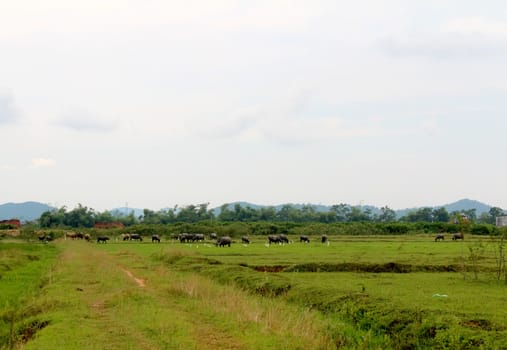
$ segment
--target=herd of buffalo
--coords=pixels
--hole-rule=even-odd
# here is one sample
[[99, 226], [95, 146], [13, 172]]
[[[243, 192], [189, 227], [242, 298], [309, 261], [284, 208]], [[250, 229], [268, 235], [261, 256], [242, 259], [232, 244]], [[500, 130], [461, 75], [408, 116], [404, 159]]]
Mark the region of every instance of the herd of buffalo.
[[[197, 243], [206, 241], [205, 235], [200, 233], [181, 233], [176, 237], [179, 242], [184, 243]], [[216, 233], [209, 233], [209, 240], [215, 241], [215, 245], [219, 247], [230, 246], [234, 242], [230, 236], [224, 236], [218, 237]], [[276, 244], [287, 244], [290, 242], [288, 237], [285, 234], [267, 235], [267, 245]], [[83, 239], [87, 241], [91, 241], [91, 235], [87, 233], [85, 234], [78, 232], [67, 232], [64, 237], [66, 239]], [[142, 242], [143, 238], [141, 234], [134, 233], [130, 234], [126, 233], [121, 236], [122, 241], [133, 241]], [[46, 243], [53, 240], [52, 235], [42, 235], [38, 237], [39, 241]], [[465, 239], [463, 233], [459, 232], [451, 235], [453, 241]], [[99, 235], [97, 238], [97, 243], [106, 243], [111, 239], [107, 236]], [[151, 237], [151, 243], [160, 243], [161, 239], [159, 235], [154, 234]], [[305, 243], [310, 243], [310, 238], [305, 235], [301, 235], [298, 242]], [[445, 237], [444, 233], [440, 233], [435, 236], [435, 241], [443, 241]], [[250, 239], [246, 236], [241, 236], [241, 244], [250, 244]], [[327, 243], [328, 239], [327, 235], [323, 234], [320, 239], [321, 243]]]

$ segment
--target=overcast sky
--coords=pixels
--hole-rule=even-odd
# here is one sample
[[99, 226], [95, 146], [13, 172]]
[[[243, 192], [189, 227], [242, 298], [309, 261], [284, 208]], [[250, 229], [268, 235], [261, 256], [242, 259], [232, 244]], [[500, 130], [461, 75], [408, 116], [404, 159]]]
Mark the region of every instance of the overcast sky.
[[124, 206], [153, 209], [202, 203], [216, 206], [237, 200], [269, 205], [289, 203], [388, 205], [391, 209], [443, 205], [466, 197], [507, 209], [507, 7], [506, 1], [429, 0], [413, 1], [352, 1], [132, 0], [0, 0], [0, 203], [34, 201], [73, 208], [79, 203], [99, 211]]

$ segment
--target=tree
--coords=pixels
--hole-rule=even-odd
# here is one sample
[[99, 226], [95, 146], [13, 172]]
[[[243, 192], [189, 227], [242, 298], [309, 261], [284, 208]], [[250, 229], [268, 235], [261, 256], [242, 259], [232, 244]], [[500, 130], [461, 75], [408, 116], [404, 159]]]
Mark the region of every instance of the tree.
[[432, 222], [433, 220], [433, 212], [431, 208], [429, 207], [419, 208], [418, 210], [409, 212], [408, 214], [401, 218], [400, 217], [400, 221], [413, 222]]
[[449, 214], [444, 206], [433, 210], [432, 214], [434, 221], [439, 222], [449, 222], [450, 216], [449, 218]]
[[65, 214], [64, 220], [64, 224], [68, 226], [75, 227], [93, 227], [95, 220], [95, 215], [94, 210], [80, 204], [78, 206], [69, 212]]
[[367, 221], [371, 221], [371, 210], [367, 208], [364, 212], [363, 210], [362, 212], [361, 207], [352, 207], [350, 211], [348, 216], [347, 221], [354, 222]]
[[385, 206], [381, 208], [381, 213], [378, 217], [378, 221], [383, 222], [392, 222], [396, 221], [396, 215], [395, 211], [388, 207], [389, 206]]
[[348, 219], [351, 210], [349, 205], [342, 203], [340, 204], [331, 206], [331, 212], [335, 213], [336, 221], [341, 222], [346, 222]]

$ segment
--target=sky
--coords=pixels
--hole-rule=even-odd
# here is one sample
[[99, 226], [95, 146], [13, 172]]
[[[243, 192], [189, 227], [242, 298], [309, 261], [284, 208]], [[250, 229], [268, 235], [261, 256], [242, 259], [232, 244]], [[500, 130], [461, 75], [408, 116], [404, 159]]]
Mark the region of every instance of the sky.
[[71, 209], [79, 204], [101, 211], [122, 206], [153, 209], [207, 203], [212, 207], [236, 201], [268, 205], [287, 203], [339, 204], [387, 206], [393, 209], [443, 205], [466, 197], [507, 209], [507, 138], [507, 3], [503, 1], [432, 0], [340, 1], [334, 0], [178, 1], [156, 0], [0, 0], [0, 203], [34, 201]]

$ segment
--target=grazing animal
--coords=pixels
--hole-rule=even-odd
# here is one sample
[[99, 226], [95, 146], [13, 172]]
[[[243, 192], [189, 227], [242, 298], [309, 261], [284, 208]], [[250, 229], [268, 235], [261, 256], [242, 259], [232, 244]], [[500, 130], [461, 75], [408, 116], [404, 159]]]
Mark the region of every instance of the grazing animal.
[[268, 242], [269, 244], [274, 243], [281, 243], [279, 235], [269, 235], [268, 238]]
[[157, 235], [152, 235], [152, 239], [151, 237], [152, 243], [155, 242], [160, 243], [161, 240], [159, 236]]
[[122, 235], [122, 240], [125, 241], [131, 240], [130, 239], [130, 234], [127, 233]]
[[84, 236], [85, 240], [89, 242], [91, 241], [91, 235], [88, 233], [87, 232]]
[[142, 242], [143, 240], [141, 235], [139, 234], [130, 234], [130, 241], [134, 240]]
[[283, 234], [279, 234], [279, 238], [281, 243], [284, 244], [282, 243], [287, 243], [288, 245], [289, 241], [289, 240], [287, 236]]
[[110, 238], [106, 236], [98, 236], [97, 239], [97, 243], [107, 243], [107, 242]]
[[39, 241], [41, 241], [43, 243], [48, 243], [48, 242], [53, 240], [52, 236], [48, 235], [41, 235], [43, 236], [38, 236]]
[[76, 238], [78, 239], [82, 239], [84, 238], [84, 234], [81, 232], [77, 232], [75, 235]]
[[459, 232], [458, 233], [454, 233], [452, 236], [452, 240], [464, 240], [464, 236], [463, 233]]
[[231, 237], [228, 236], [224, 236], [217, 239], [216, 246], [221, 247], [227, 246], [226, 245], [230, 247], [232, 242], [232, 241]]
[[301, 236], [300, 237], [300, 242], [310, 243], [310, 240], [308, 236], [304, 235], [303, 235]]
[[242, 243], [249, 244], [250, 244], [250, 241], [248, 237], [246, 236], [242, 236], [241, 241], [242, 239]]
[[193, 239], [192, 237], [193, 242], [198, 241], [196, 242], [201, 242], [205, 240], [204, 234], [193, 234]]
[[327, 235], [325, 234], [323, 234], [321, 238], [321, 243], [326, 243], [328, 239]]
[[189, 242], [193, 242], [193, 236], [195, 235], [188, 233], [182, 233], [178, 235], [178, 238], [181, 243]]
[[65, 239], [69, 238], [74, 240], [75, 239], [77, 238], [77, 234], [73, 232], [66, 232], [65, 235]]
[[445, 237], [444, 238], [444, 234], [438, 234], [436, 235], [434, 240], [437, 241], [443, 241]]
[[216, 240], [217, 238], [217, 234], [213, 232], [214, 233], [210, 233], [210, 240]]

